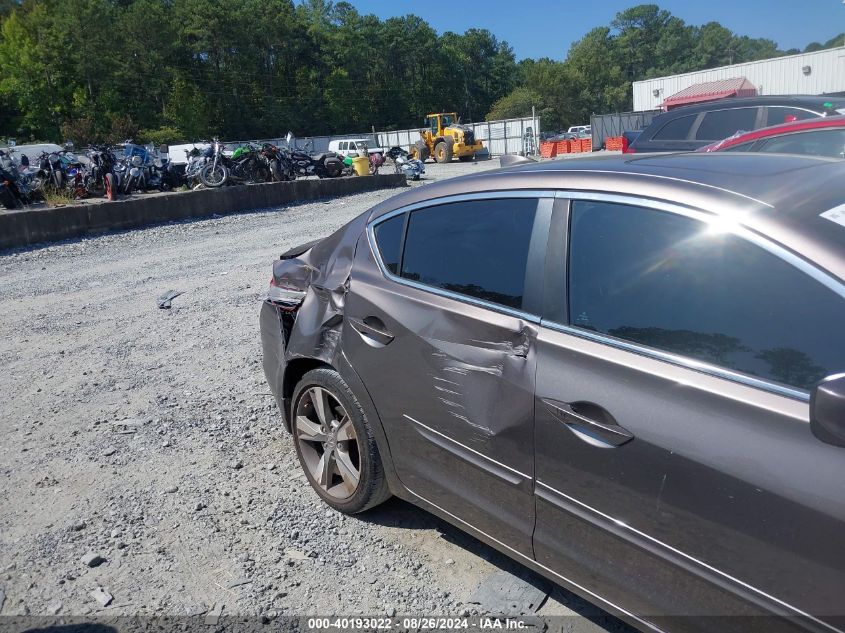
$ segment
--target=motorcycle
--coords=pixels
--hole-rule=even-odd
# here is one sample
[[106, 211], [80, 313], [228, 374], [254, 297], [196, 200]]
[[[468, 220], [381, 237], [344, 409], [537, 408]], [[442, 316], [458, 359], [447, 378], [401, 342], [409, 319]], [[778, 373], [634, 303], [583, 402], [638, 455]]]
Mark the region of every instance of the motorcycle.
[[122, 184], [121, 188], [127, 195], [136, 190], [145, 191], [155, 188], [161, 191], [168, 191], [178, 186], [180, 180], [173, 169], [169, 159], [160, 155], [166, 153], [166, 148], [161, 147], [158, 154], [152, 146], [141, 146], [128, 141], [124, 145], [124, 158], [115, 166]]
[[29, 159], [26, 154], [21, 154], [20, 160], [16, 162], [11, 154], [17, 150], [11, 149], [7, 155], [2, 157], [2, 162], [5, 169], [14, 177], [13, 184], [17, 191], [15, 192], [19, 200], [25, 205], [31, 204], [37, 201], [40, 197], [39, 186], [36, 176], [36, 170], [31, 168]]
[[64, 173], [66, 174], [66, 185], [75, 199], [80, 199], [88, 196], [88, 191], [85, 184], [86, 168], [76, 155], [72, 150], [72, 146], [68, 145], [64, 151], [58, 153], [63, 166]]
[[56, 193], [64, 191], [67, 181], [67, 176], [65, 172], [64, 164], [60, 156], [59, 152], [42, 152], [37, 160], [38, 167], [36, 176], [39, 188], [45, 191]]
[[294, 172], [298, 175], [308, 176], [309, 175], [315, 175], [321, 178], [331, 178], [341, 176], [344, 168], [343, 161], [343, 157], [333, 152], [328, 152], [311, 155], [305, 151], [291, 144], [294, 140], [292, 132], [289, 132], [286, 139], [288, 144], [290, 158], [292, 163]]
[[276, 146], [266, 142], [262, 147], [261, 154], [268, 166], [271, 172], [273, 181], [287, 181], [294, 180], [296, 176], [291, 159], [288, 152], [281, 149]]
[[19, 208], [28, 202], [28, 196], [19, 186], [18, 170], [10, 154], [0, 150], [0, 203], [7, 209], [14, 209]]
[[424, 164], [418, 159], [413, 158], [409, 152], [398, 146], [394, 146], [384, 155], [393, 161], [395, 173], [404, 173], [407, 178], [415, 181], [419, 180], [421, 175], [425, 172]]
[[210, 162], [203, 167], [199, 174], [200, 181], [207, 187], [213, 188], [220, 187], [228, 183], [254, 183], [267, 182], [272, 179], [271, 169], [257, 150], [249, 144], [236, 148], [231, 157], [225, 155], [223, 145], [218, 139], [214, 139], [213, 146], [213, 157]]
[[199, 176], [201, 170], [213, 157], [214, 148], [210, 146], [202, 150], [196, 147], [186, 150], [186, 164], [183, 178], [188, 187], [192, 189], [198, 188], [202, 186]]
[[383, 153], [374, 153], [368, 154], [369, 162], [369, 173], [372, 175], [377, 175], [380, 167], [387, 161]]
[[86, 189], [90, 195], [103, 195], [109, 200], [115, 200], [119, 187], [119, 181], [115, 172], [117, 161], [117, 157], [109, 147], [104, 145], [100, 146], [94, 145], [85, 152], [91, 164], [84, 179]]

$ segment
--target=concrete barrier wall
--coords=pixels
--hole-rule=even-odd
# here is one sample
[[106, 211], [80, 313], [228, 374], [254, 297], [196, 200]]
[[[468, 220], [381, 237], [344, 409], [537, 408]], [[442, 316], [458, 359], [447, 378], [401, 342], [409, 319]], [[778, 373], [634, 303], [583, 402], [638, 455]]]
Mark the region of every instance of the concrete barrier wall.
[[272, 207], [295, 202], [352, 194], [366, 191], [407, 185], [404, 174], [381, 174], [376, 176], [301, 180], [290, 182], [235, 186], [145, 197], [141, 195], [129, 199], [106, 203], [79, 205], [42, 209], [29, 209], [0, 212], [0, 250], [91, 235], [109, 231], [130, 229], [175, 221]]

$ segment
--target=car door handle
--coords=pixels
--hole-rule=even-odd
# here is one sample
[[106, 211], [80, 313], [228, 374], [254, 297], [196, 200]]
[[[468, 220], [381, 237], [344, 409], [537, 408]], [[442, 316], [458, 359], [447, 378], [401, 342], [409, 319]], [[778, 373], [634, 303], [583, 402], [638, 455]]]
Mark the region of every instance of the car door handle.
[[549, 399], [542, 400], [558, 420], [559, 418], [575, 436], [591, 445], [603, 448], [618, 447], [634, 439], [634, 435], [622, 426], [617, 424], [606, 410], [594, 404], [581, 402], [575, 403], [567, 403]]
[[378, 347], [382, 347], [387, 345], [393, 341], [394, 337], [388, 330], [382, 320], [374, 316], [369, 316], [362, 319], [348, 317], [350, 324], [368, 344]]

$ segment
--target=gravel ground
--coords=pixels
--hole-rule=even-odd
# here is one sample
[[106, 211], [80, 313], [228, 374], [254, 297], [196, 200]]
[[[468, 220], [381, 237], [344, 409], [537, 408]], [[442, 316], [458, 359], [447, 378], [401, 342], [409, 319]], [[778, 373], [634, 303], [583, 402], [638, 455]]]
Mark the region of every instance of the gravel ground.
[[[468, 601], [478, 585], [500, 568], [521, 573], [524, 569], [460, 531], [397, 499], [360, 517], [348, 518], [319, 503], [300, 469], [261, 370], [258, 313], [273, 259], [289, 247], [327, 234], [395, 191], [387, 190], [251, 213], [150, 228], [0, 255], [0, 365], [0, 389], [4, 395], [0, 428], [0, 608], [2, 615], [177, 615], [219, 612], [242, 615], [305, 614], [462, 614], [479, 608]], [[623, 624], [557, 587], [539, 611], [541, 615], [580, 614], [568, 630], [626, 630]], [[471, 164], [427, 165], [428, 181], [496, 167], [498, 160]], [[155, 299], [170, 288], [184, 292], [168, 311], [157, 308]]]

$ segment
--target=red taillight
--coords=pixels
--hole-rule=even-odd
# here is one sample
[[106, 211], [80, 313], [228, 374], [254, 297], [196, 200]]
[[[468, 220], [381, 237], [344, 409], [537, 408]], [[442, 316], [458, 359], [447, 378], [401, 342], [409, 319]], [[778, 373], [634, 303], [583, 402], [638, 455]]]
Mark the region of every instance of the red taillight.
[[629, 142], [627, 137], [623, 136], [622, 135], [621, 145], [622, 153], [628, 153]]

